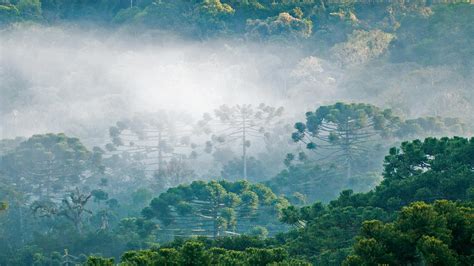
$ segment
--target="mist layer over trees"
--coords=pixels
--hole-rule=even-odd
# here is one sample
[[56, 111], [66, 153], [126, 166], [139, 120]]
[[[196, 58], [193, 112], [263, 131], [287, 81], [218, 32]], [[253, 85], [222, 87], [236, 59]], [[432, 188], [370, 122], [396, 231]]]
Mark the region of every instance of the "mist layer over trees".
[[474, 87], [474, 5], [467, 2], [442, 3], [394, 1], [381, 3], [316, 1], [148, 0], [87, 1], [45, 0], [0, 0], [0, 265], [278, 265], [474, 265], [474, 201]]

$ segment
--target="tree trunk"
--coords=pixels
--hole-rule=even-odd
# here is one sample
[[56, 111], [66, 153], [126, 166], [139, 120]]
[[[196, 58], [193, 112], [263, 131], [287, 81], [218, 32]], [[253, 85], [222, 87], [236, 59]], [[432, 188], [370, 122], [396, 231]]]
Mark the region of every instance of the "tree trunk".
[[243, 124], [243, 174], [244, 180], [247, 180], [247, 162], [246, 145], [246, 118], [244, 115]]
[[346, 166], [346, 178], [349, 179], [352, 177], [352, 159], [350, 139], [349, 128], [349, 121], [346, 121], [345, 143], [345, 147], [347, 159]]
[[163, 162], [162, 141], [162, 133], [163, 132], [159, 131], [158, 144], [158, 173], [162, 174], [161, 173], [162, 170], [163, 172]]

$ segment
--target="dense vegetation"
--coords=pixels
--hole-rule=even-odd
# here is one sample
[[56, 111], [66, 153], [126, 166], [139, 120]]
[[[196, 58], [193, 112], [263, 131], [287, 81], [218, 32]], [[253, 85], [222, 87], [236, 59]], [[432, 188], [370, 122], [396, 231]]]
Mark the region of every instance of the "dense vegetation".
[[[236, 36], [265, 41], [269, 40], [279, 42], [284, 40], [325, 51], [331, 49], [334, 59], [345, 65], [359, 64], [381, 56], [387, 49], [391, 50], [391, 62], [415, 62], [431, 65], [455, 64], [465, 67], [472, 67], [472, 60], [468, 60], [474, 49], [466, 36], [472, 36], [473, 6], [468, 3], [446, 4], [431, 4], [425, 1], [415, 2], [397, 1], [370, 3], [354, 1], [335, 2], [327, 1], [296, 1], [257, 0], [245, 1], [223, 0], [195, 0], [191, 1], [149, 0], [86, 1], [68, 0], [1, 0], [0, 5], [0, 23], [7, 24], [24, 21], [30, 21], [47, 24], [77, 22], [95, 23], [99, 25], [117, 27], [124, 26], [158, 29], [193, 38], [208, 38], [218, 36]], [[363, 47], [371, 47], [367, 51]]]
[[[467, 3], [434, 4], [428, 1], [394, 1], [366, 3], [356, 1], [238, 0], [97, 0], [0, 0], [0, 35], [36, 27], [93, 28], [137, 37], [150, 36], [151, 42], [172, 36], [184, 42], [226, 41], [276, 51], [299, 51], [274, 56], [283, 67], [267, 70], [272, 90], [287, 100], [277, 104], [220, 103], [219, 107], [199, 113], [164, 110], [135, 113], [112, 119], [87, 133], [45, 133], [42, 129], [30, 137], [0, 138], [0, 265], [263, 265], [474, 265], [474, 147], [473, 104], [474, 5]], [[15, 72], [18, 65], [3, 67], [9, 58], [0, 51], [0, 119], [5, 118], [5, 125], [19, 128], [15, 106], [32, 104], [39, 99], [29, 95], [28, 80]], [[15, 123], [6, 120], [11, 113]], [[68, 76], [65, 85], [75, 80]], [[55, 118], [67, 114], [56, 112]]]
[[[307, 200], [304, 193], [311, 193], [311, 188], [296, 186], [300, 180], [294, 179], [293, 193], [288, 198], [278, 197], [266, 186], [245, 181], [229, 182], [224, 180], [207, 182], [197, 181], [172, 188], [152, 199], [152, 192], [144, 187], [131, 191], [112, 188], [105, 177], [111, 166], [105, 166], [101, 149], [95, 147], [92, 153], [76, 139], [60, 134], [35, 135], [7, 152], [2, 157], [2, 242], [4, 252], [1, 260], [6, 264], [48, 264], [67, 259], [85, 262], [87, 258], [58, 253], [64, 246], [73, 254], [99, 254], [117, 257], [127, 249], [152, 248], [147, 251], [131, 251], [121, 255], [121, 262], [150, 264], [163, 262], [180, 265], [189, 260], [220, 264], [247, 265], [278, 263], [285, 265], [312, 263], [327, 265], [343, 263], [354, 265], [361, 263], [415, 263], [421, 260], [452, 262], [468, 265], [472, 263], [472, 219], [474, 139], [454, 138], [429, 138], [401, 143], [400, 148], [391, 148], [385, 157], [382, 182], [369, 192], [356, 194], [351, 190], [342, 191], [339, 197], [326, 205], [318, 202], [308, 206], [298, 207], [289, 205], [288, 199], [297, 204], [305, 204]], [[318, 176], [312, 182], [338, 183], [330, 177], [346, 178], [346, 165], [331, 167], [333, 174], [329, 175], [312, 161], [289, 165], [290, 172], [285, 171], [277, 176], [276, 181], [294, 171]], [[390, 248], [401, 241], [413, 255]], [[105, 263], [109, 263], [99, 257], [90, 257], [87, 263]], [[285, 234], [288, 225], [295, 227]], [[195, 236], [194, 240], [178, 240]], [[419, 221], [419, 217], [433, 220]], [[296, 123], [295, 128], [301, 129], [300, 123]], [[436, 201], [433, 206], [424, 203]], [[311, 152], [316, 147], [308, 147]], [[405, 123], [395, 119], [398, 124]]]
[[[291, 206], [283, 210], [281, 221], [295, 226], [294, 230], [270, 239], [253, 238], [248, 236], [215, 239], [199, 238], [185, 241], [179, 240], [149, 251], [132, 252], [126, 253], [121, 258], [122, 262], [146, 260], [164, 263], [175, 263], [180, 265], [189, 258], [185, 251], [194, 246], [193, 261], [204, 261], [208, 263], [238, 265], [266, 265], [274, 261], [278, 265], [302, 265], [310, 261], [318, 265], [366, 265], [389, 264], [399, 265], [425, 263], [436, 265], [470, 265], [473, 261], [473, 247], [472, 242], [474, 210], [472, 206], [472, 191], [474, 186], [472, 153], [474, 152], [474, 139], [452, 138], [435, 139], [429, 138], [423, 142], [417, 141], [403, 143], [402, 147], [417, 146], [417, 149], [404, 149], [398, 153], [394, 147], [385, 158], [384, 182], [369, 193], [353, 194], [351, 190], [342, 192], [338, 199], [327, 205], [319, 203], [299, 208]], [[403, 203], [390, 197], [382, 200], [391, 194], [386, 191], [395, 191], [395, 197], [404, 195]], [[448, 182], [452, 185], [444, 191], [438, 190]], [[442, 178], [436, 178], [437, 173], [450, 172]], [[176, 255], [169, 257], [159, 254], [168, 254], [171, 252]], [[426, 185], [417, 190], [417, 183]], [[425, 165], [425, 169], [417, 168], [421, 164]], [[392, 176], [393, 171], [399, 173], [396, 177]], [[283, 249], [272, 255], [278, 248]], [[288, 257], [295, 258], [287, 262]], [[448, 198], [454, 201], [439, 199]]]
[[402, 208], [395, 222], [385, 224], [377, 220], [365, 221], [362, 226], [361, 234], [354, 245], [354, 255], [350, 256], [345, 260], [344, 265], [355, 265], [380, 263], [389, 264], [410, 264], [425, 263], [431, 265], [468, 265], [472, 263], [472, 221], [474, 213], [472, 206], [465, 206], [444, 200], [440, 200], [430, 205], [423, 202], [416, 202]]
[[[283, 221], [296, 225], [303, 224], [303, 228], [289, 234], [287, 244], [293, 249], [295, 253], [309, 257], [313, 257], [322, 264], [340, 263], [347, 254], [364, 221], [377, 220], [387, 222], [401, 216], [399, 212], [402, 207], [416, 201], [432, 202], [441, 199], [448, 199], [472, 204], [472, 189], [473, 185], [472, 156], [474, 139], [454, 138], [444, 138], [440, 139], [428, 138], [423, 142], [419, 141], [405, 142], [401, 144], [402, 149], [392, 148], [385, 158], [384, 169], [384, 179], [375, 189], [367, 193], [360, 193], [354, 194], [351, 190], [343, 191], [337, 200], [332, 201], [326, 206], [316, 203], [310, 206], [300, 208], [290, 207], [284, 211]], [[382, 256], [374, 259], [379, 264], [388, 262]], [[466, 208], [466, 221], [472, 214], [472, 209]], [[415, 227], [425, 225], [425, 221], [420, 221]], [[472, 230], [472, 225], [466, 225], [467, 230]], [[415, 249], [416, 243], [412, 243], [410, 249]], [[411, 261], [397, 261], [403, 264]], [[395, 258], [391, 263], [398, 264]], [[419, 227], [415, 230], [425, 230]]]

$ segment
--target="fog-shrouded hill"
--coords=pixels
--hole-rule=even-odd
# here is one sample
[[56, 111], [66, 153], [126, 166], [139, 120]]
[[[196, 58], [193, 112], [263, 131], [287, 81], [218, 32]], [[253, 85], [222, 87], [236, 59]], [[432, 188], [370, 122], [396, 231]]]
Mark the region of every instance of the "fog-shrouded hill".
[[[197, 117], [223, 103], [265, 103], [284, 106], [289, 111], [300, 114], [319, 105], [336, 101], [368, 102], [389, 107], [405, 117], [429, 116], [472, 117], [472, 49], [468, 41], [474, 35], [470, 20], [474, 9], [468, 4], [423, 6], [411, 5], [329, 5], [324, 8], [306, 4], [261, 2], [259, 7], [231, 1], [198, 1], [194, 3], [159, 1], [134, 1], [111, 6], [103, 4], [90, 5], [43, 1], [4, 1], [1, 5], [3, 23], [0, 38], [0, 76], [2, 136], [30, 135], [35, 132], [62, 131], [90, 139], [109, 124], [131, 113], [171, 109], [187, 112]], [[191, 23], [194, 17], [168, 23], [150, 18], [181, 9], [200, 17], [200, 24]], [[313, 22], [308, 35], [297, 35], [297, 20]], [[185, 30], [191, 24], [207, 32], [204, 38], [199, 38]], [[203, 11], [205, 5], [207, 12], [216, 9], [211, 18], [195, 14]], [[233, 11], [225, 16], [218, 15], [231, 7]], [[220, 26], [216, 28], [208, 26], [217, 21]], [[272, 21], [272, 14], [281, 14]], [[127, 14], [128, 18], [116, 21]], [[249, 24], [242, 28], [240, 23]]]

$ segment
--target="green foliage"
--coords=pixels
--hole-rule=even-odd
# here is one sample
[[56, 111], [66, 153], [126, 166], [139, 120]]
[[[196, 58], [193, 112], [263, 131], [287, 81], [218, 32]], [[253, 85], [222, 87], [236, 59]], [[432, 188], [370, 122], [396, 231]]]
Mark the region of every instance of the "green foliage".
[[[250, 247], [240, 250], [236, 250], [231, 248], [213, 247], [205, 246], [208, 244], [215, 245], [219, 243], [210, 243], [197, 239], [192, 239], [180, 243], [173, 248], [165, 247], [149, 250], [129, 251], [124, 253], [121, 257], [121, 265], [239, 265], [243, 266], [260, 265], [299, 265], [306, 266], [311, 264], [306, 261], [298, 259], [290, 259], [288, 254], [284, 248], [260, 248]], [[95, 257], [88, 260], [99, 260]], [[89, 264], [92, 265], [103, 265], [101, 264]]]
[[202, 243], [189, 241], [184, 244], [181, 248], [180, 253], [181, 251], [182, 261], [182, 265], [190, 266], [193, 265], [208, 265], [210, 261], [210, 257], [206, 254], [204, 245]]
[[148, 246], [147, 243], [152, 242], [156, 237], [156, 231], [159, 227], [153, 222], [149, 221], [142, 218], [131, 217], [121, 219], [115, 230], [117, 234], [121, 239], [127, 243], [126, 245], [130, 248], [144, 248]]
[[40, 0], [19, 0], [17, 4], [16, 3], [16, 8], [18, 8], [19, 13], [20, 11], [21, 16], [27, 19], [36, 19], [41, 17], [42, 10], [41, 9], [41, 4]]
[[[337, 103], [333, 105], [319, 107], [316, 111], [306, 113], [306, 121], [296, 123], [294, 127], [296, 131], [292, 134], [293, 141], [305, 144], [310, 153], [288, 154], [283, 162], [288, 167], [266, 183], [276, 192], [284, 194], [296, 203], [297, 199], [291, 197], [293, 193], [298, 192], [312, 200], [328, 201], [336, 197], [339, 192], [346, 188], [350, 188], [358, 192], [364, 192], [375, 186], [382, 179], [378, 173], [381, 169], [378, 161], [383, 156], [384, 148], [398, 140], [430, 134], [434, 136], [445, 134], [463, 134], [467, 132], [466, 125], [458, 119], [435, 117], [424, 117], [404, 120], [392, 114], [390, 109], [384, 110], [369, 104], [357, 104]], [[421, 188], [416, 192], [419, 197], [428, 197], [431, 192]], [[396, 198], [393, 198], [393, 204], [398, 204]]]
[[[298, 229], [293, 233], [289, 233], [286, 237], [286, 241], [290, 254], [295, 255], [309, 257], [313, 257], [321, 263], [328, 261], [335, 260], [338, 264], [346, 256], [348, 252], [347, 248], [357, 233], [358, 229], [365, 220], [376, 219], [387, 220], [391, 217], [388, 213], [379, 208], [369, 207], [361, 207], [357, 208], [351, 207], [326, 207], [317, 202], [315, 205], [301, 208], [289, 208], [283, 213], [282, 221], [292, 224]], [[342, 255], [338, 254], [342, 251]]]
[[[291, 163], [288, 168], [282, 171], [277, 175], [271, 179], [265, 182], [275, 193], [282, 194], [286, 196], [293, 204], [300, 205], [306, 201], [312, 202], [317, 201], [328, 202], [338, 196], [339, 192], [348, 187], [352, 187], [356, 192], [364, 192], [369, 190], [375, 186], [380, 180], [380, 176], [373, 173], [368, 173], [355, 175], [350, 178], [345, 178], [345, 173], [341, 174], [334, 166], [327, 167], [321, 166], [320, 162], [306, 161], [302, 163]], [[360, 165], [358, 160], [354, 167], [358, 169]]]
[[348, 179], [352, 174], [353, 164], [357, 157], [368, 150], [367, 144], [373, 143], [377, 140], [387, 135], [390, 129], [399, 119], [391, 114], [391, 110], [387, 109], [383, 110], [375, 106], [368, 104], [348, 104], [340, 102], [333, 105], [319, 107], [315, 112], [306, 112], [306, 123], [300, 122], [295, 124], [296, 131], [292, 135], [292, 139], [296, 142], [301, 142], [305, 144], [309, 150], [313, 150], [320, 153], [323, 149], [338, 149], [330, 155], [322, 154], [322, 159], [329, 157], [341, 164], [345, 165]]
[[[387, 264], [410, 264], [425, 263], [429, 265], [457, 265], [461, 263], [467, 265], [472, 264], [472, 247], [470, 237], [474, 231], [472, 225], [474, 209], [443, 200], [430, 205], [423, 202], [415, 202], [403, 208], [394, 222], [385, 224], [379, 221], [368, 221], [363, 224], [360, 236], [354, 246], [354, 255], [347, 258], [344, 264], [353, 265], [358, 262], [364, 265]], [[456, 223], [447, 222], [454, 218]]]
[[[113, 213], [121, 211], [125, 203], [120, 204], [107, 183], [98, 178], [91, 178], [98, 185], [89, 190], [77, 189], [68, 193], [62, 202], [46, 200], [25, 201], [16, 189], [24, 189], [22, 193], [33, 195], [40, 193], [26, 186], [22, 187], [6, 182], [10, 177], [4, 173], [20, 175], [26, 173], [21, 168], [16, 173], [10, 165], [0, 173], [2, 201], [9, 201], [9, 210], [0, 215], [1, 228], [13, 228], [15, 232], [22, 232], [22, 228], [38, 231], [29, 239], [22, 240], [23, 236], [10, 237], [8, 230], [0, 230], [0, 248], [7, 251], [0, 255], [0, 263], [19, 265], [57, 265], [66, 258], [55, 251], [67, 247], [75, 254], [92, 254], [98, 250], [105, 256], [118, 258], [122, 252], [121, 265], [308, 265], [308, 261], [318, 265], [358, 265], [394, 264], [472, 265], [472, 241], [474, 213], [472, 209], [474, 152], [474, 139], [455, 138], [430, 138], [401, 143], [400, 148], [391, 148], [385, 159], [382, 183], [369, 193], [355, 193], [351, 190], [343, 190], [337, 199], [326, 205], [318, 202], [304, 207], [290, 206], [286, 199], [278, 196], [265, 184], [253, 184], [246, 181], [198, 181], [173, 187], [151, 200], [149, 206], [144, 208], [140, 218], [127, 214], [114, 218]], [[46, 156], [44, 150], [69, 158], [72, 165], [79, 165], [77, 174], [83, 178], [84, 173], [93, 171], [100, 160], [93, 160], [93, 153], [81, 148], [78, 141], [61, 136], [47, 135], [34, 144], [22, 143], [5, 153], [4, 158], [20, 158], [19, 162], [30, 168], [33, 163], [15, 156]], [[303, 158], [297, 164], [293, 156], [287, 173], [274, 181], [283, 180], [284, 187], [292, 184], [292, 174], [303, 181], [315, 179], [306, 176], [329, 176]], [[72, 260], [90, 265], [111, 265], [114, 261], [94, 255], [87, 260], [83, 256], [64, 255]], [[141, 205], [150, 198], [151, 189], [130, 190], [127, 199]], [[306, 198], [301, 193], [294, 195], [293, 201], [303, 204]], [[295, 229], [276, 235], [287, 228], [277, 223], [277, 218]], [[5, 245], [7, 239], [13, 239], [14, 249]], [[191, 237], [189, 240], [176, 238], [171, 242], [163, 244], [177, 236]], [[90, 199], [95, 199], [94, 209], [87, 206]], [[430, 204], [418, 201], [432, 202], [438, 199], [451, 199], [459, 202], [440, 200]], [[21, 207], [26, 201], [28, 208]], [[199, 234], [201, 238], [191, 238]], [[31, 210], [39, 217], [34, 217]]]
[[469, 40], [473, 33], [471, 23], [473, 16], [473, 7], [467, 3], [445, 4], [429, 4], [425, 2], [410, 2], [394, 1], [372, 5], [367, 3], [347, 2], [291, 1], [272, 1], [262, 0], [238, 1], [204, 0], [200, 1], [168, 0], [101, 1], [57, 0], [14, 0], [0, 3], [0, 22], [11, 23], [23, 20], [43, 21], [48, 23], [87, 20], [108, 25], [118, 25], [165, 30], [191, 37], [207, 38], [219, 35], [234, 36], [239, 35], [262, 40], [291, 40], [291, 44], [300, 43], [333, 51], [333, 55], [343, 64], [363, 63], [381, 56], [389, 49], [390, 60], [397, 62], [421, 62], [425, 64], [454, 65], [460, 64], [467, 69], [472, 65], [468, 57], [473, 53]]
[[[119, 136], [133, 126], [119, 123], [110, 130], [112, 142], [106, 145], [107, 151], [89, 150], [77, 139], [60, 134], [36, 135], [20, 144], [1, 142], [0, 147], [0, 210], [9, 209], [0, 213], [0, 265], [64, 265], [62, 251], [66, 246], [75, 254], [100, 252], [108, 257], [118, 257], [125, 250], [121, 260], [123, 265], [309, 265], [306, 259], [317, 265], [340, 265], [343, 260], [346, 265], [417, 265], [473, 265], [472, 247], [474, 140], [461, 138], [432, 138], [401, 143], [400, 148], [392, 148], [385, 159], [382, 183], [369, 193], [353, 193], [369, 189], [378, 182], [378, 162], [374, 159], [394, 139], [420, 138], [426, 136], [463, 135], [467, 132], [465, 123], [453, 118], [430, 117], [402, 120], [373, 105], [339, 103], [308, 113], [306, 121], [295, 125], [294, 141], [307, 141], [307, 149], [319, 156], [318, 165], [312, 162], [313, 157], [303, 153], [289, 155], [284, 163], [289, 167], [263, 186], [243, 182], [194, 182], [189, 185], [177, 185], [192, 180], [194, 173], [176, 159], [163, 163], [152, 182], [144, 167], [146, 155], [124, 151], [134, 145]], [[370, 64], [379, 69], [378, 61], [404, 68], [410, 63], [425, 65], [448, 65], [460, 76], [469, 76], [472, 71], [474, 5], [466, 3], [445, 5], [416, 1], [395, 1], [373, 4], [331, 1], [215, 0], [190, 1], [178, 0], [89, 1], [73, 0], [0, 0], [0, 25], [3, 29], [13, 23], [30, 21], [47, 25], [85, 21], [103, 26], [126, 26], [137, 32], [163, 30], [193, 38], [203, 39], [215, 36], [277, 42], [304, 48], [312, 54], [329, 55], [344, 67], [364, 72]], [[233, 179], [242, 176], [259, 181], [269, 176], [262, 159], [248, 160], [236, 158], [224, 165], [222, 177]], [[247, 233], [251, 235], [175, 242], [166, 247], [147, 249], [155, 243], [170, 240], [164, 236], [164, 229], [190, 236], [212, 231], [213, 235], [233, 233]], [[275, 195], [285, 194], [295, 204], [304, 205], [306, 200], [330, 201], [341, 191], [339, 197], [328, 205], [317, 203], [304, 207], [288, 206], [288, 201]], [[113, 265], [115, 260], [91, 256], [85, 265]], [[273, 238], [266, 237], [284, 229], [276, 221], [276, 216], [296, 229]], [[427, 76], [437, 76], [438, 71], [410, 71], [424, 83]], [[152, 200], [139, 218], [139, 210], [165, 187], [173, 187]], [[174, 154], [177, 145], [158, 146], [169, 155]], [[118, 212], [115, 221], [100, 206], [105, 201], [109, 211]], [[135, 124], [133, 133], [141, 139], [144, 127]], [[89, 187], [70, 193], [61, 201], [66, 192], [83, 184]], [[433, 202], [438, 199], [449, 199], [468, 203], [440, 201], [429, 204], [415, 201]], [[431, 78], [427, 93], [431, 93], [437, 79]], [[95, 208], [85, 207], [91, 197], [96, 201]], [[334, 161], [330, 151], [335, 148], [341, 151]], [[104, 228], [98, 231], [93, 219], [99, 219]], [[255, 144], [247, 139], [241, 145], [247, 149]], [[249, 173], [240, 173], [245, 160]], [[411, 88], [397, 79], [396, 86]], [[417, 96], [401, 95], [404, 101], [410, 96], [421, 103]], [[342, 165], [348, 171], [342, 175], [338, 171]], [[115, 198], [120, 191], [120, 205]], [[381, 94], [379, 89], [369, 94]], [[398, 103], [393, 108], [404, 109]], [[98, 181], [107, 177], [108, 183]], [[358, 86], [364, 84], [348, 80]], [[256, 132], [262, 133], [257, 123]]]
[[202, 27], [199, 27], [203, 30], [214, 32], [218, 30], [225, 30], [225, 25], [224, 20], [228, 17], [233, 15], [235, 11], [229, 4], [223, 3], [219, 0], [203, 0], [195, 9], [194, 16], [194, 20]]
[[450, 199], [468, 199], [468, 189], [473, 186], [473, 174], [470, 170], [474, 164], [472, 154], [474, 154], [474, 139], [468, 139], [457, 137], [453, 138], [427, 138], [423, 142], [418, 140], [402, 143], [400, 149], [392, 148], [389, 155], [385, 157], [384, 174], [384, 179], [380, 186], [375, 190], [375, 194], [372, 199], [373, 204], [384, 205], [389, 208], [397, 208], [397, 204], [404, 204], [416, 200], [432, 200], [441, 198]]
[[0, 25], [3, 24], [10, 23], [19, 20], [20, 17], [19, 16], [20, 13], [17, 7], [13, 5], [9, 4], [11, 5], [0, 4]]
[[[468, 139], [457, 137], [451, 138], [428, 138], [423, 141], [418, 140], [402, 143], [400, 148], [391, 148], [385, 159], [383, 177], [382, 182], [371, 192], [364, 194], [352, 194], [345, 198], [341, 197], [333, 203], [339, 206], [373, 206], [393, 210], [398, 209], [402, 206], [417, 200], [432, 201], [438, 199], [457, 199], [468, 200], [470, 196], [470, 190], [473, 186], [473, 173], [468, 169], [472, 169], [473, 162], [471, 158], [474, 152], [473, 139]], [[311, 175], [315, 175], [316, 171], [306, 172], [302, 166], [295, 166], [294, 176], [304, 180], [309, 180], [303, 175], [298, 175], [298, 171]], [[271, 186], [278, 181], [283, 179], [284, 178], [272, 180]], [[291, 182], [287, 182], [280, 187], [283, 187]]]
[[249, 248], [244, 251], [247, 253], [249, 257], [246, 261], [251, 265], [268, 265], [269, 263], [276, 262], [280, 262], [287, 258], [288, 257], [288, 253], [284, 249], [280, 248], [270, 249], [265, 249]]
[[284, 35], [290, 38], [308, 38], [312, 33], [312, 21], [308, 19], [303, 19], [295, 17], [286, 12], [282, 12], [277, 16], [268, 18], [264, 20], [257, 19], [255, 20], [247, 20], [247, 31], [249, 36], [253, 38], [260, 39], [265, 39], [270, 38], [273, 36], [280, 36]]
[[[176, 228], [179, 233], [189, 235], [202, 233], [209, 234], [214, 237], [224, 234], [229, 234], [229, 230], [234, 234], [239, 231], [248, 231], [245, 228], [261, 223], [265, 225], [272, 222], [265, 213], [276, 220], [280, 210], [288, 205], [287, 200], [277, 198], [270, 189], [260, 184], [251, 184], [246, 181], [239, 181], [234, 183], [225, 181], [211, 181], [207, 183], [200, 181], [196, 181], [188, 185], [181, 185], [175, 188], [171, 188], [166, 192], [151, 201], [150, 206], [143, 209], [142, 214], [148, 219], [156, 218], [168, 229]], [[203, 226], [195, 228], [190, 228], [188, 224], [193, 221]], [[265, 217], [265, 220], [259, 220], [259, 217]]]
[[[36, 135], [21, 143], [13, 150], [2, 156], [1, 165], [4, 173], [11, 179], [21, 178], [23, 183], [14, 182], [20, 191], [27, 194], [36, 193], [42, 199], [46, 199], [63, 192], [68, 188], [70, 189], [82, 179], [86, 177], [92, 178], [94, 173], [101, 173], [100, 161], [95, 157], [100, 155], [89, 151], [77, 138], [70, 138], [63, 134], [46, 134], [44, 135]], [[84, 176], [86, 171], [90, 171], [88, 176]], [[40, 186], [36, 185], [39, 182]]]
[[257, 226], [253, 228], [247, 233], [252, 236], [256, 236], [263, 239], [267, 237], [269, 232], [268, 231], [265, 227], [259, 226]]
[[104, 201], [108, 199], [108, 194], [104, 191], [100, 189], [95, 190], [91, 191], [91, 194], [94, 199], [94, 201], [99, 203], [100, 201]]
[[[402, 206], [418, 200], [433, 201], [437, 199], [447, 199], [469, 201], [469, 194], [474, 186], [472, 172], [473, 140], [455, 137], [442, 139], [428, 138], [423, 141], [402, 142], [400, 150], [392, 147], [385, 161], [384, 181], [373, 190], [367, 193], [354, 193], [350, 190], [343, 191], [338, 198], [326, 206], [319, 204], [301, 208], [291, 206], [283, 210], [281, 221], [295, 226], [297, 230], [286, 235], [285, 240], [291, 254], [315, 258], [317, 262], [324, 265], [331, 264], [339, 264], [347, 257], [344, 264], [351, 265], [404, 264], [416, 262], [421, 257], [425, 260], [442, 264], [470, 260], [471, 247], [468, 247], [472, 216], [472, 209], [446, 201], [438, 201], [431, 205], [424, 203], [414, 203], [407, 208]], [[360, 227], [364, 238], [354, 244], [353, 248], [355, 255], [348, 256], [351, 250], [350, 246], [355, 239]], [[418, 242], [424, 236], [434, 237], [436, 240], [425, 238], [426, 242]], [[447, 261], [441, 261], [441, 257], [434, 256], [438, 251]], [[426, 255], [417, 254], [417, 248], [424, 251]], [[396, 222], [384, 224], [396, 217]], [[402, 208], [400, 214], [395, 213]], [[366, 230], [371, 233], [365, 235]]]
[[[469, 59], [473, 52], [472, 46], [468, 43], [474, 33], [474, 28], [469, 21], [472, 20], [474, 13], [474, 5], [467, 3], [462, 4], [444, 5], [438, 5], [433, 7], [433, 14], [429, 16], [406, 16], [401, 21], [402, 26], [397, 32], [397, 39], [394, 43], [394, 47], [390, 57], [397, 61], [405, 61], [418, 62], [429, 65], [438, 64], [458, 64], [467, 68], [472, 67], [472, 60]], [[454, 53], [454, 47], [457, 47]], [[412, 38], [416, 35], [417, 38]]]
[[91, 256], [92, 257], [88, 257], [86, 262], [85, 265], [88, 266], [111, 266], [115, 265], [114, 263], [114, 259], [112, 258], [106, 258]]
[[137, 251], [128, 251], [124, 253], [121, 257], [121, 262], [125, 265], [135, 265], [139, 266], [152, 265], [158, 261], [159, 259], [159, 255], [157, 252], [149, 250], [141, 250]]

